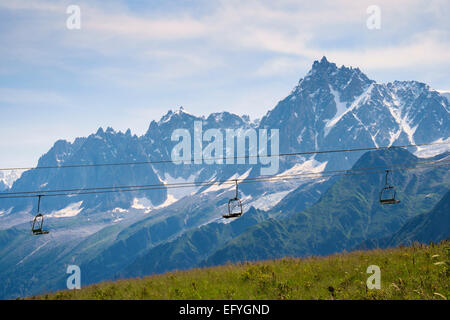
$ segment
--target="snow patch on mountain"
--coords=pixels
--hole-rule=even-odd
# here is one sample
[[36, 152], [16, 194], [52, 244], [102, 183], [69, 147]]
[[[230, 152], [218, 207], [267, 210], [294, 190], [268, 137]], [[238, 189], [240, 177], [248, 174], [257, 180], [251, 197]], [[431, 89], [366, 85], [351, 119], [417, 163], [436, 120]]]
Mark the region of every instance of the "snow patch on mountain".
[[241, 175], [235, 174], [228, 178], [227, 182], [219, 183], [220, 182], [215, 183], [201, 193], [203, 194], [211, 192], [215, 192], [221, 190], [227, 189], [231, 189], [235, 188], [235, 184], [231, 182], [233, 181], [231, 180], [242, 180], [246, 179], [249, 175], [252, 169], [248, 169], [245, 173]]
[[180, 199], [175, 198], [172, 194], [168, 194], [167, 199], [161, 204], [155, 207], [154, 209], [159, 209], [167, 207], [173, 204], [179, 200]]
[[[411, 127], [409, 123], [408, 114], [403, 111], [404, 105], [394, 93], [392, 93], [393, 104], [386, 104], [387, 107], [390, 113], [399, 126], [399, 130], [395, 133], [392, 132], [391, 135], [390, 145], [399, 137], [402, 132], [406, 133], [408, 139], [411, 144], [415, 144], [413, 136], [418, 126]], [[403, 116], [402, 118], [402, 114], [406, 114]]]
[[295, 189], [295, 188], [288, 190], [270, 194], [266, 194], [262, 196], [257, 198], [256, 200], [248, 202], [245, 203], [246, 207], [250, 208], [252, 206], [257, 209], [264, 210], [266, 211], [270, 209], [280, 202], [284, 197]]
[[46, 215], [46, 217], [51, 218], [64, 218], [77, 216], [83, 209], [81, 206], [82, 206], [83, 201], [78, 201], [80, 202], [73, 203], [69, 205], [63, 209], [56, 211], [51, 212], [50, 214]]
[[435, 145], [423, 146], [417, 147], [417, 150], [413, 153], [418, 157], [423, 158], [427, 158], [435, 156], [442, 153], [450, 151], [450, 137], [446, 139], [441, 138], [434, 141], [431, 143], [442, 143], [442, 145]]
[[[330, 91], [333, 95], [337, 110], [335, 115], [333, 118], [326, 121], [324, 129], [324, 138], [328, 135], [331, 129], [343, 118], [345, 114], [351, 112], [363, 103], [365, 103], [370, 96], [371, 92], [373, 88], [373, 83], [368, 86], [368, 87], [364, 92], [353, 101], [351, 105], [347, 109], [347, 103], [341, 101], [339, 91], [333, 90], [331, 86], [329, 86]], [[357, 121], [361, 122], [358, 118]], [[355, 118], [357, 117], [353, 114]]]
[[325, 168], [328, 162], [327, 161], [323, 162], [319, 162], [313, 158], [308, 160], [307, 160], [302, 163], [299, 163], [295, 165], [291, 168], [277, 175], [277, 177], [287, 176], [299, 174], [317, 173], [321, 173]]
[[307, 127], [303, 127], [302, 131], [300, 133], [297, 138], [297, 142], [300, 144], [301, 144], [303, 140], [303, 136], [305, 132], [306, 128]]
[[342, 117], [346, 112], [347, 110], [346, 102], [341, 102], [339, 93], [336, 91], [329, 85], [329, 87], [330, 91], [334, 98], [335, 105], [337, 110], [335, 116], [327, 121], [326, 120], [324, 131], [324, 136], [326, 137], [332, 128]]
[[23, 172], [22, 170], [13, 170], [9, 171], [0, 171], [0, 181], [4, 183], [10, 189], [14, 182], [20, 178]]
[[162, 117], [158, 124], [161, 124], [170, 122], [174, 116], [178, 115], [182, 115], [184, 114], [189, 115], [193, 117], [195, 117], [194, 115], [188, 112], [181, 106], [180, 107], [178, 110], [169, 110], [167, 114]]
[[441, 96], [445, 97], [448, 101], [450, 104], [450, 91], [437, 90]]
[[[179, 200], [169, 193], [166, 200], [161, 204], [155, 207], [149, 199], [144, 197], [140, 198], [134, 198], [132, 203], [131, 208], [145, 213], [149, 213], [154, 210], [161, 209], [169, 206], [173, 204]], [[119, 209], [121, 208], [116, 208]]]
[[140, 198], [133, 198], [133, 201], [131, 207], [133, 209], [139, 210], [143, 210], [147, 213], [150, 212], [153, 207], [152, 202], [147, 198], [144, 197]]
[[[371, 138], [371, 139], [375, 146], [376, 147], [378, 148], [378, 145], [375, 138], [377, 136], [373, 136], [370, 131], [367, 127], [359, 118], [353, 111], [352, 113], [353, 117], [357, 120], [360, 125], [364, 128]], [[379, 132], [378, 130], [377, 134]]]
[[13, 208], [12, 207], [7, 210], [0, 210], [0, 216], [5, 215], [6, 215], [10, 214]]
[[[169, 185], [178, 184], [182, 185], [187, 183], [191, 183], [195, 182], [198, 176], [202, 172], [200, 170], [192, 174], [186, 178], [178, 177], [176, 178], [171, 176], [168, 172], [164, 173], [163, 177], [158, 177], [164, 184]], [[194, 194], [198, 191], [200, 187], [196, 186], [190, 187], [176, 188], [172, 188], [169, 186], [167, 190], [168, 200], [170, 196], [171, 201], [176, 201], [186, 196], [189, 196]]]

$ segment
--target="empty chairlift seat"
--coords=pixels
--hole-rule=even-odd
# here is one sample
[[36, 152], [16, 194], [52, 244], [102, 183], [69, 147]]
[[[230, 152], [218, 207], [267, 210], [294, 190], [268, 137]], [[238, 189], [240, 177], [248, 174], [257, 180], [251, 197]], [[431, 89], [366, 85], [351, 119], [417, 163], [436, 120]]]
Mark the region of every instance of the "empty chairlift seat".
[[44, 217], [40, 212], [40, 203], [42, 195], [39, 195], [38, 198], [38, 207], [37, 214], [34, 219], [32, 223], [32, 231], [33, 235], [39, 235], [48, 234], [49, 232], [50, 231], [43, 230]]
[[401, 203], [399, 202], [401, 201], [396, 199], [396, 194], [395, 187], [388, 184], [388, 176], [390, 171], [386, 170], [385, 182], [385, 186], [383, 188], [380, 192], [379, 197], [379, 202], [384, 205], [385, 204], [396, 204]]
[[238, 196], [238, 187], [237, 180], [235, 180], [236, 186], [236, 196], [228, 201], [228, 213], [222, 216], [226, 219], [232, 218], [236, 218], [242, 216], [243, 212], [242, 203]]

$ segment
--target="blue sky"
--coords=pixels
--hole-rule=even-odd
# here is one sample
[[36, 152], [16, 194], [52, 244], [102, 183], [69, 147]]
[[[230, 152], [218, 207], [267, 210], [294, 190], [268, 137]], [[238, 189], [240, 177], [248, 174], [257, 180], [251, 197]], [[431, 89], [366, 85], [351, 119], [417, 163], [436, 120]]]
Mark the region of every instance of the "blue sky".
[[[252, 118], [261, 117], [291, 90], [310, 68], [313, 62], [325, 55], [332, 62], [358, 67], [371, 78], [379, 82], [398, 80], [416, 80], [425, 82], [435, 89], [450, 90], [450, 1], [323, 1], [265, 0], [181, 1], [127, 1], [123, 0], [85, 1], [1, 0], [0, 8], [0, 167], [31, 166], [59, 139], [73, 140], [76, 136], [87, 136], [101, 126], [124, 131], [129, 128], [137, 135], [143, 134], [152, 120], [181, 105], [191, 113], [202, 115], [225, 110], [239, 114], [249, 114]], [[81, 8], [81, 30], [66, 29], [66, 9], [72, 3]], [[381, 8], [381, 30], [370, 30], [366, 27], [367, 7], [374, 4]]]

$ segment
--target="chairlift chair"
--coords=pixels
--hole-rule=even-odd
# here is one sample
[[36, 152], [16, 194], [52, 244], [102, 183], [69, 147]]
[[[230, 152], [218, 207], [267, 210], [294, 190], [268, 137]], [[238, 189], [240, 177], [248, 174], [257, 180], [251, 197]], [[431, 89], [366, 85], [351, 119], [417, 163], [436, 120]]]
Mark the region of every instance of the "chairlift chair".
[[390, 171], [386, 170], [385, 182], [385, 186], [383, 188], [380, 192], [379, 197], [379, 202], [384, 205], [385, 204], [396, 204], [401, 203], [399, 202], [401, 201], [396, 199], [396, 194], [395, 187], [388, 184], [388, 175]]
[[34, 219], [32, 225], [32, 231], [33, 235], [40, 235], [47, 234], [50, 232], [43, 229], [44, 216], [40, 213], [40, 203], [42, 195], [38, 195], [38, 207], [37, 214]]
[[236, 186], [236, 196], [228, 201], [228, 214], [223, 215], [223, 218], [227, 219], [232, 218], [236, 218], [242, 216], [243, 212], [242, 203], [238, 196], [238, 187], [237, 180], [235, 180]]

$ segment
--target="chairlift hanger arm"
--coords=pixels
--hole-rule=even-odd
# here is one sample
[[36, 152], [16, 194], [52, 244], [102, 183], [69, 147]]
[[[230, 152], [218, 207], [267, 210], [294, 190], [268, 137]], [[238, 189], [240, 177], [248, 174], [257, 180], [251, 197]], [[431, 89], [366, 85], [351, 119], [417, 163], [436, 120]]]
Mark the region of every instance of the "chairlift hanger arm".
[[41, 197], [44, 195], [38, 195], [38, 202], [37, 213], [40, 214], [40, 209]]

